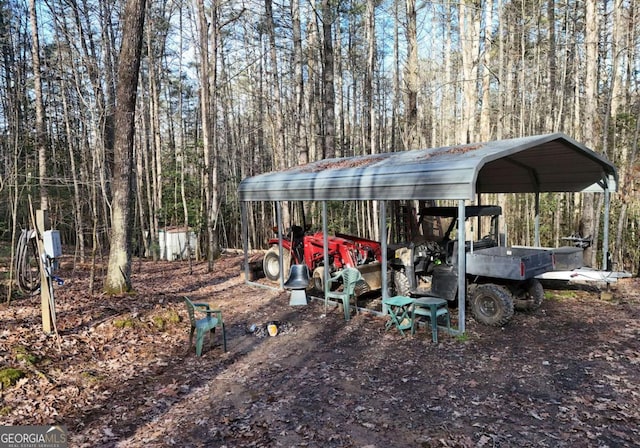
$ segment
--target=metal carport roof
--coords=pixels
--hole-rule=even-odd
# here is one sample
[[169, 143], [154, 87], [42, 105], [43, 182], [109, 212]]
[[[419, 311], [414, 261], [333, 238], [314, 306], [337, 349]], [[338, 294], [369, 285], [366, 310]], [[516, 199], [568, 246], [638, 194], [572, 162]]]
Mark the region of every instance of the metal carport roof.
[[[321, 201], [323, 205], [324, 260], [328, 260], [326, 202], [333, 200], [380, 200], [380, 227], [384, 228], [386, 221], [386, 200], [458, 200], [458, 218], [462, 224], [465, 219], [465, 201], [474, 200], [477, 193], [523, 193], [600, 191], [605, 193], [605, 207], [603, 253], [608, 250], [608, 230], [609, 192], [617, 190], [617, 170], [610, 162], [587, 147], [560, 133], [472, 144], [343, 158], [327, 159], [276, 172], [267, 173], [244, 179], [239, 186], [239, 198], [241, 202], [245, 260], [245, 278], [248, 279], [248, 238], [246, 201], [276, 201], [279, 240], [282, 240], [280, 201]], [[465, 332], [465, 244], [458, 247], [459, 332]], [[383, 252], [382, 266], [386, 265], [386, 231], [380, 235]], [[387, 290], [387, 271], [382, 269], [383, 299]], [[459, 240], [465, 240], [465, 225], [459, 225]], [[539, 228], [536, 214], [536, 241]], [[536, 195], [536, 212], [540, 196]], [[325, 283], [329, 274], [325, 270]], [[283, 280], [281, 268], [281, 286]]]
[[610, 192], [617, 189], [617, 173], [615, 167], [603, 157], [583, 145], [560, 133], [482, 143], [322, 160], [280, 171], [263, 174], [244, 179], [239, 186], [240, 201], [343, 200], [458, 199], [473, 200], [477, 193], [517, 193], [603, 191], [606, 187]]

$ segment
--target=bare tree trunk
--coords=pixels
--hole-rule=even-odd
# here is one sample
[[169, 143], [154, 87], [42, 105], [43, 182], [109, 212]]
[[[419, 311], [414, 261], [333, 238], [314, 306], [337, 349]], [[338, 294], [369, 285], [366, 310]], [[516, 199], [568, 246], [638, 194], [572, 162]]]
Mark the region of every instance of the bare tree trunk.
[[[35, 0], [29, 0], [29, 12], [32, 36], [32, 52], [34, 83], [35, 103], [36, 114], [35, 118], [36, 144], [38, 155], [38, 171], [40, 191], [40, 207], [43, 211], [48, 209], [48, 195], [46, 186], [47, 166], [47, 137], [45, 121], [45, 114], [42, 85], [39, 38], [38, 31], [38, 24], [35, 4]], [[38, 229], [43, 232], [46, 229]]]
[[[352, 106], [348, 93], [345, 96], [344, 80], [344, 59], [342, 55], [342, 26], [335, 27], [334, 69], [336, 76], [334, 88], [336, 92], [335, 106], [336, 116], [335, 120], [336, 126], [335, 137], [336, 145], [336, 157], [343, 157], [353, 155], [353, 149], [355, 141], [348, 131], [354, 130], [355, 126], [350, 126], [349, 116]], [[347, 53], [351, 54], [353, 43], [350, 39], [348, 46]], [[359, 84], [355, 80], [352, 84], [353, 88]], [[347, 58], [347, 64], [352, 63], [352, 58]], [[348, 34], [353, 25], [349, 23]], [[336, 20], [339, 24], [340, 19]]]
[[[623, 249], [624, 245], [623, 240], [625, 236], [625, 229], [627, 222], [627, 216], [629, 204], [633, 202], [633, 177], [630, 174], [619, 177], [623, 180], [619, 188], [622, 204], [618, 217], [618, 222], [615, 240], [615, 247], [616, 251], [614, 259], [618, 265], [622, 265], [627, 257], [627, 253], [635, 253], [632, 249]], [[631, 142], [631, 153], [626, 161], [626, 165], [620, 170], [624, 173], [631, 173], [636, 163], [638, 148], [638, 144], [640, 136], [640, 120], [636, 119], [636, 126], [633, 138]], [[620, 266], [623, 268], [629, 267], [628, 266]]]
[[475, 113], [478, 100], [477, 81], [477, 68], [479, 49], [479, 33], [480, 25], [479, 14], [475, 2], [464, 0], [459, 3], [459, 16], [462, 62], [462, 81], [464, 102], [462, 109], [462, 121], [459, 129], [458, 140], [461, 143], [466, 143], [475, 139]]
[[147, 209], [151, 214], [150, 188], [148, 179], [149, 175], [149, 170], [145, 168], [144, 160], [147, 152], [144, 144], [136, 151], [136, 167], [137, 183], [136, 196], [138, 204], [138, 212], [140, 224], [140, 236], [142, 240], [142, 244], [140, 248], [143, 256], [152, 256], [155, 262], [158, 257], [158, 247], [153, 243], [158, 241], [158, 236], [152, 234], [153, 225], [147, 223]]
[[[582, 121], [584, 144], [594, 149], [597, 143], [595, 126], [597, 124], [595, 120], [598, 115], [597, 99], [598, 89], [597, 90], [599, 19], [597, 12], [598, 0], [586, 0], [586, 15], [585, 24], [586, 28], [585, 39], [585, 80], [584, 84], [585, 92], [585, 112]], [[584, 236], [590, 236], [597, 241], [597, 231], [595, 215], [594, 193], [585, 193], [583, 197], [583, 207], [582, 226], [584, 230]], [[595, 267], [597, 251], [592, 245], [584, 250], [584, 258], [586, 265]]]
[[394, 7], [393, 11], [395, 24], [393, 34], [393, 62], [394, 66], [393, 71], [393, 88], [392, 113], [390, 146], [392, 151], [397, 151], [401, 149], [401, 140], [398, 133], [399, 126], [400, 104], [401, 95], [400, 84], [401, 71], [400, 68], [400, 58], [399, 41], [400, 35], [398, 31], [400, 27], [399, 10], [399, 1], [394, 1]]
[[491, 61], [491, 45], [493, 22], [493, 0], [486, 0], [485, 7], [485, 22], [484, 37], [483, 60], [482, 89], [482, 107], [480, 117], [480, 130], [479, 141], [489, 141], [491, 138], [491, 103], [490, 96], [491, 76], [492, 76], [490, 67]]
[[133, 156], [135, 113], [138, 80], [141, 57], [145, 12], [145, 0], [128, 0], [125, 6], [122, 44], [119, 61], [116, 99], [117, 103], [115, 119], [116, 129], [114, 147], [114, 167], [111, 242], [108, 269], [105, 281], [105, 292], [113, 294], [131, 291], [131, 245], [133, 214], [133, 193], [135, 186], [133, 182]]
[[516, 43], [515, 39], [517, 30], [512, 21], [506, 20], [506, 31], [505, 33], [506, 45], [504, 45], [503, 54], [505, 55], [503, 68], [505, 69], [504, 82], [505, 86], [503, 90], [502, 103], [503, 116], [502, 125], [500, 130], [503, 138], [507, 136], [513, 136], [517, 133], [513, 121], [515, 97], [517, 94], [517, 88], [515, 80], [514, 70], [511, 66], [517, 56], [516, 51]]
[[[497, 89], [497, 97], [498, 107], [496, 121], [496, 138], [500, 141], [503, 137], [504, 127], [505, 105], [505, 47], [504, 26], [505, 17], [503, 7], [503, 0], [497, 0], [497, 9], [499, 14], [498, 21], [498, 34], [500, 37], [498, 47], [498, 77], [499, 81]], [[501, 195], [499, 199], [506, 200], [504, 195]]]
[[[10, 198], [11, 208], [12, 227], [11, 236], [11, 266], [7, 291], [7, 304], [11, 301], [13, 293], [14, 275], [19, 274], [14, 270], [15, 262], [15, 255], [16, 239], [18, 227], [17, 223], [18, 213], [19, 191], [20, 191], [19, 182], [19, 178], [18, 163], [20, 150], [19, 137], [19, 133], [14, 132], [11, 141], [11, 146], [13, 147], [12, 186], [13, 193]], [[17, 127], [17, 119], [14, 122], [14, 127]], [[11, 112], [17, 112], [17, 108], [16, 110]], [[14, 116], [13, 119], [18, 118]]]
[[[178, 105], [178, 114], [179, 142], [176, 146], [176, 160], [178, 164], [180, 175], [180, 195], [182, 206], [184, 227], [188, 233], [190, 229], [189, 211], [185, 184], [186, 156], [186, 139], [185, 124], [182, 118], [185, 114], [183, 83], [180, 81], [178, 89], [179, 94]], [[182, 9], [179, 9], [179, 27], [180, 31], [179, 50], [179, 64], [178, 77], [182, 80], [183, 68], [183, 43], [182, 39], [183, 19], [183, 14]], [[190, 238], [187, 236], [187, 249], [189, 257], [190, 275], [192, 272], [192, 260], [193, 256], [197, 256], [196, 248], [191, 247]]]
[[300, 5], [299, 0], [292, 0], [290, 3], [292, 19], [292, 26], [294, 69], [295, 95], [294, 118], [294, 140], [297, 150], [299, 164], [305, 164], [309, 162], [309, 154], [307, 141], [303, 123], [306, 115], [304, 108], [304, 88], [303, 65], [303, 57], [301, 27], [300, 18]]
[[[211, 93], [211, 87], [215, 88], [217, 80], [216, 60], [217, 56], [217, 6], [214, 1], [211, 9], [212, 17], [211, 24], [207, 20], [203, 0], [198, 0], [198, 8], [200, 43], [201, 81], [200, 96], [202, 123], [202, 139], [205, 167], [205, 180], [204, 184], [205, 202], [204, 207], [206, 219], [207, 239], [207, 257], [209, 273], [213, 270], [214, 260], [217, 253], [217, 242], [215, 224], [218, 203], [217, 188], [217, 170], [215, 129], [216, 103], [214, 97]], [[211, 29], [211, 37], [209, 37], [209, 29]], [[214, 57], [212, 62], [210, 56]]]
[[417, 17], [415, 0], [406, 0], [406, 30], [407, 52], [407, 61], [405, 67], [406, 110], [406, 122], [404, 135], [405, 143], [405, 149], [415, 149], [418, 141], [417, 130], [417, 118], [418, 86], [419, 82], [418, 67]]
[[[378, 142], [378, 129], [376, 117], [376, 110], [374, 98], [374, 75], [377, 62], [376, 53], [377, 44], [376, 41], [376, 32], [375, 12], [376, 2], [373, 0], [367, 0], [367, 11], [365, 19], [368, 51], [367, 52], [367, 63], [365, 79], [365, 117], [363, 117], [367, 124], [366, 135], [368, 141], [369, 153], [374, 154], [379, 153]], [[379, 202], [373, 201], [368, 209], [371, 211], [371, 224], [368, 228], [370, 236], [379, 238]]]
[[[91, 207], [92, 239], [91, 262], [89, 285], [89, 293], [93, 295], [96, 275], [96, 258], [99, 253], [99, 248], [101, 247], [100, 240], [98, 237], [98, 225], [99, 221], [98, 214], [98, 189], [95, 182], [91, 182], [90, 185]], [[98, 178], [96, 171], [97, 171], [97, 165], [95, 157], [92, 161], [91, 172], [91, 176], [87, 176], [95, 180]]]
[[335, 133], [335, 103], [334, 80], [334, 66], [333, 35], [332, 30], [334, 19], [333, 3], [329, 0], [322, 0], [321, 5], [322, 19], [323, 41], [322, 66], [323, 108], [322, 106], [323, 146], [324, 158], [332, 158], [336, 156]]
[[365, 129], [365, 134], [370, 155], [378, 153], [377, 140], [377, 128], [376, 111], [373, 94], [374, 90], [374, 76], [377, 59], [376, 54], [375, 14], [375, 0], [367, 0], [367, 11], [365, 21], [366, 34], [367, 38], [367, 63], [365, 75], [364, 89], [365, 115], [362, 119], [366, 122]]
[[73, 209], [77, 232], [76, 251], [79, 255], [80, 262], [84, 264], [85, 260], [84, 220], [82, 212], [82, 206], [81, 193], [78, 175], [78, 170], [76, 167], [76, 155], [74, 152], [76, 146], [72, 143], [77, 140], [73, 136], [68, 102], [66, 93], [63, 93], [62, 97], [66, 136], [67, 140], [70, 164], [73, 186]]
[[[521, 24], [519, 48], [520, 48], [520, 69], [518, 72], [518, 78], [519, 90], [518, 94], [519, 98], [518, 111], [518, 121], [519, 125], [518, 132], [518, 136], [525, 136], [525, 102], [526, 98], [525, 77], [525, 70], [527, 54], [527, 46], [526, 37], [529, 31], [525, 23]], [[524, 19], [526, 13], [525, 9], [526, 3], [520, 3], [521, 15]]]
[[147, 156], [146, 172], [148, 189], [152, 192], [149, 198], [149, 232], [152, 248], [158, 244], [160, 227], [159, 222], [159, 213], [163, 209], [162, 198], [162, 168], [161, 141], [159, 109], [160, 97], [158, 83], [157, 65], [159, 62], [154, 53], [153, 42], [154, 36], [150, 33], [155, 32], [152, 21], [147, 26], [146, 38], [148, 63], [148, 120], [145, 125], [148, 126], [148, 145], [145, 152]]
[[548, 34], [548, 55], [547, 59], [548, 63], [547, 67], [548, 73], [548, 89], [547, 89], [550, 105], [548, 112], [547, 110], [545, 125], [546, 130], [553, 132], [557, 131], [555, 124], [555, 120], [557, 109], [557, 97], [558, 99], [557, 85], [556, 36], [555, 29], [556, 25], [555, 4], [555, 0], [547, 0]]
[[452, 36], [452, 7], [449, 3], [442, 7], [445, 8], [443, 20], [444, 20], [443, 31], [445, 37], [443, 46], [444, 60], [444, 77], [445, 83], [444, 87], [442, 113], [443, 130], [442, 131], [442, 143], [449, 145], [457, 143], [456, 128], [456, 103], [455, 99], [456, 95], [456, 87], [453, 76], [453, 68], [452, 56], [455, 52], [453, 47]]
[[[318, 160], [325, 157], [323, 143], [322, 100], [322, 81], [321, 74], [322, 70], [321, 57], [310, 57], [308, 62], [309, 68], [308, 88], [306, 92], [307, 96], [306, 101], [308, 110], [310, 115], [308, 121], [307, 134], [313, 139], [310, 143], [310, 160]], [[317, 14], [316, 19], [309, 23], [309, 27], [307, 40], [309, 49], [315, 54], [321, 53], [320, 30], [319, 22], [320, 18]], [[311, 7], [315, 10], [317, 6], [315, 0], [311, 0]]]
[[623, 0], [613, 0], [613, 5], [612, 46], [612, 52], [611, 104], [611, 116], [615, 119], [622, 104], [624, 104], [623, 83], [624, 62], [627, 60], [626, 55], [624, 33], [624, 15]]
[[[273, 110], [270, 109], [270, 119], [273, 124], [272, 137], [272, 142], [274, 157], [275, 169], [282, 170], [288, 166], [287, 159], [285, 155], [285, 139], [283, 123], [283, 112], [281, 94], [280, 77], [278, 67], [278, 60], [276, 47], [275, 30], [275, 26], [272, 7], [272, 0], [265, 0], [266, 28], [267, 37], [269, 42], [269, 52], [268, 77], [271, 82], [270, 97], [273, 102]], [[282, 222], [286, 224], [291, 222], [291, 217], [288, 204], [282, 203]]]

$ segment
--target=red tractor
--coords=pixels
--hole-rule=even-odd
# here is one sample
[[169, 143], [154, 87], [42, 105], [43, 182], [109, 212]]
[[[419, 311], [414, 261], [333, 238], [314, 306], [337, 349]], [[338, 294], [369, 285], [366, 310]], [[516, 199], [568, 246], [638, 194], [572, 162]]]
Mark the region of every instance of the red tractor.
[[[329, 275], [346, 267], [354, 267], [361, 271], [364, 281], [357, 289], [356, 294], [360, 295], [371, 290], [375, 290], [381, 288], [381, 246], [379, 242], [359, 237], [341, 234], [328, 237]], [[287, 272], [292, 264], [306, 264], [312, 275], [310, 287], [323, 292], [324, 268], [323, 232], [319, 231], [311, 234], [306, 234], [302, 227], [294, 225], [287, 232], [282, 241], [283, 248], [283, 269]], [[268, 241], [270, 248], [266, 253], [263, 262], [263, 269], [266, 277], [272, 281], [279, 281], [279, 251], [277, 238], [273, 238]]]

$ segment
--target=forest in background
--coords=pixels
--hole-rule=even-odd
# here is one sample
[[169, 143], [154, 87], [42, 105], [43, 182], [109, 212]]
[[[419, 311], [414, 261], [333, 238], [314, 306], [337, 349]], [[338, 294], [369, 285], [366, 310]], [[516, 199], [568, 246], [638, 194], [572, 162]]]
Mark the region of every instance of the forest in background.
[[[136, 253], [158, 254], [158, 231], [170, 227], [192, 227], [200, 237], [203, 256], [211, 258], [219, 248], [242, 247], [237, 187], [242, 178], [319, 159], [442, 146], [556, 132], [563, 132], [613, 161], [619, 172], [618, 191], [612, 195], [610, 242], [614, 268], [638, 272], [640, 262], [637, 142], [638, 138], [638, 59], [640, 20], [634, 0], [463, 0], [455, 1], [293, 0], [280, 2], [244, 0], [147, 0], [135, 122], [134, 171]], [[80, 263], [109, 254], [115, 135], [116, 85], [124, 2], [115, 0], [0, 0], [0, 238], [14, 245], [21, 228], [29, 228], [29, 195], [34, 197], [34, 206], [48, 209], [52, 223]], [[596, 194], [542, 194], [541, 245], [563, 246], [562, 237], [579, 232], [601, 238], [603, 197]], [[505, 195], [482, 200], [503, 204], [511, 244], [533, 244], [533, 195]], [[376, 203], [331, 204], [329, 219], [335, 229], [351, 229], [364, 236], [374, 236]], [[250, 245], [260, 248], [271, 234], [275, 220], [272, 204], [252, 204]], [[602, 256], [593, 250], [592, 265], [599, 266]]]

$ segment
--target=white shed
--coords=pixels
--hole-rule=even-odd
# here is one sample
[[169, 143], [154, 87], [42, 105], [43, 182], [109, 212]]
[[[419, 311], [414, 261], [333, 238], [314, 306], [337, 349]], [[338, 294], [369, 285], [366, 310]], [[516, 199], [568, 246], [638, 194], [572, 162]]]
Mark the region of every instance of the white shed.
[[198, 249], [198, 239], [194, 231], [181, 228], [167, 228], [159, 231], [159, 236], [158, 240], [160, 249], [160, 259], [171, 261], [182, 259], [187, 259], [194, 254], [196, 254]]

